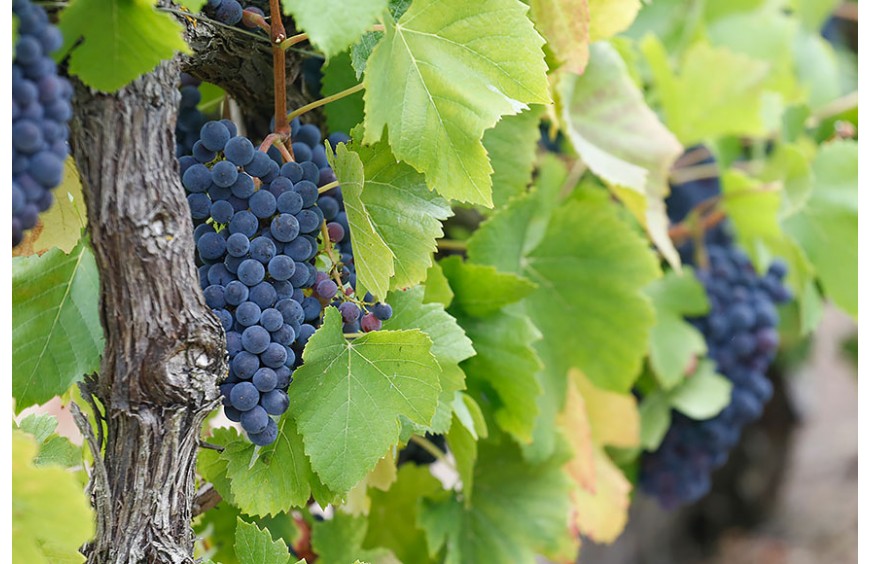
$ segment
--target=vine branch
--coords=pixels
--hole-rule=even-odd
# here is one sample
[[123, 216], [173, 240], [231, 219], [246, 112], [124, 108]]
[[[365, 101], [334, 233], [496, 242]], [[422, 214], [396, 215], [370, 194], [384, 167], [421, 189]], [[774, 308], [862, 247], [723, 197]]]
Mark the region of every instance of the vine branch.
[[297, 109], [290, 113], [287, 117], [288, 122], [293, 120], [294, 118], [307, 112], [332, 102], [351, 95], [364, 89], [364, 83], [359, 83], [359, 84], [329, 96], [316, 100]]

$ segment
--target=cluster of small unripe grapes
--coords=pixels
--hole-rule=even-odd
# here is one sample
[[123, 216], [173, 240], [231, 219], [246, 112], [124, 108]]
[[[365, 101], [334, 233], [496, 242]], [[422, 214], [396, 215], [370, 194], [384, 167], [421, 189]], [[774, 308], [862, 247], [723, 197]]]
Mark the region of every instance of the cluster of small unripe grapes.
[[[697, 500], [710, 490], [712, 472], [726, 462], [729, 453], [737, 443], [744, 426], [760, 417], [764, 406], [772, 395], [772, 386], [766, 374], [779, 346], [777, 305], [789, 301], [792, 296], [783, 283], [787, 267], [780, 261], [774, 261], [765, 275], [758, 275], [748, 257], [733, 242], [725, 224], [707, 233], [704, 250], [708, 260], [708, 268], [698, 268], [695, 274], [706, 290], [710, 307], [708, 315], [688, 320], [703, 334], [707, 344], [708, 355], [715, 363], [717, 372], [730, 380], [732, 385], [731, 402], [716, 417], [699, 421], [673, 411], [671, 426], [657, 451], [645, 453], [641, 460], [639, 482], [645, 492], [657, 498], [662, 506], [671, 508]], [[668, 203], [672, 221], [679, 221], [699, 202], [718, 192], [718, 184], [708, 180], [676, 187]], [[693, 264], [695, 250], [691, 244], [681, 248], [683, 262]]]
[[[274, 418], [289, 409], [287, 391], [294, 371], [302, 362], [302, 350], [323, 319], [323, 308], [330, 305], [340, 308], [346, 333], [374, 331], [393, 313], [390, 307], [368, 295], [360, 300], [354, 295], [355, 276], [348, 223], [339, 186], [320, 192], [320, 188], [336, 181], [328, 162], [318, 127], [292, 123], [292, 161], [283, 162], [278, 151], [259, 151], [248, 138], [236, 135], [234, 123], [223, 120], [204, 123], [189, 155], [180, 158], [180, 169], [194, 225], [201, 286], [207, 303], [220, 320], [226, 333], [230, 367], [229, 377], [221, 385], [225, 413], [229, 419], [240, 423], [252, 442], [262, 446], [275, 441], [278, 431]], [[316, 258], [328, 244], [342, 258], [326, 272], [316, 269]], [[348, 141], [347, 136], [335, 135], [329, 140], [334, 143]]]
[[63, 39], [59, 30], [49, 22], [48, 17], [42, 8], [26, 0], [14, 0], [12, 8], [18, 22], [18, 35], [12, 67], [12, 247], [16, 246], [23, 240], [24, 231], [35, 227], [39, 213], [48, 209], [54, 200], [52, 190], [62, 182], [64, 171], [64, 162], [68, 154], [67, 140], [69, 135], [68, 122], [72, 114], [71, 103], [72, 87], [65, 78], [58, 76], [56, 64], [49, 55], [62, 46]]

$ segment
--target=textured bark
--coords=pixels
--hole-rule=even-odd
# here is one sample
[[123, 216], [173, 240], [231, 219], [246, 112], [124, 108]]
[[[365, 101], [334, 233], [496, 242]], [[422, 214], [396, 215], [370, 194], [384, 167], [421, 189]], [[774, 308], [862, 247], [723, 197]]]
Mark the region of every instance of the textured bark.
[[[182, 69], [202, 80], [218, 85], [237, 102], [243, 113], [247, 132], [253, 137], [264, 137], [269, 131], [269, 123], [274, 111], [273, 88], [274, 84], [271, 45], [264, 33], [246, 32], [238, 28], [214, 25], [207, 21], [186, 20], [187, 40], [195, 54], [182, 60]], [[301, 79], [302, 55], [295, 49], [286, 52], [285, 71], [286, 77], [287, 107], [293, 109], [312, 101], [313, 97], [305, 88]], [[288, 36], [296, 33], [292, 20], [285, 20], [286, 31]], [[268, 14], [268, 1], [261, 6]]]
[[90, 488], [97, 511], [97, 536], [87, 548], [88, 562], [192, 562], [194, 536], [190, 524], [197, 445], [201, 424], [218, 399], [217, 382], [226, 371], [225, 344], [221, 327], [204, 303], [194, 262], [194, 247], [189, 213], [174, 154], [174, 129], [177, 111], [179, 61], [162, 62], [154, 72], [145, 75], [112, 96], [93, 92], [78, 83], [76, 87], [71, 142], [84, 190], [91, 236], [101, 279], [101, 319], [107, 340], [100, 375], [87, 388], [103, 405], [106, 431], [103, 456], [97, 458]]

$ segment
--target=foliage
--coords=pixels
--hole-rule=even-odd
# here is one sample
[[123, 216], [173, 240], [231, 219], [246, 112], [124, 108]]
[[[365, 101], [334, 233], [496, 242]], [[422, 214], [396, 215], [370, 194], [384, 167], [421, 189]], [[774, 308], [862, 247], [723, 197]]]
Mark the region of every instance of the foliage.
[[[327, 130], [350, 132], [350, 139], [325, 151], [341, 186], [353, 247], [357, 295], [370, 292], [394, 309], [379, 332], [347, 334], [334, 307], [308, 342], [289, 388], [290, 408], [277, 422], [278, 440], [265, 447], [254, 446], [234, 429], [208, 429], [202, 438], [222, 450], [200, 450], [196, 474], [220, 493], [223, 502], [197, 520], [197, 531], [220, 561], [282, 563], [313, 553], [323, 562], [534, 562], [537, 556], [573, 561], [581, 534], [597, 542], [613, 542], [625, 526], [635, 478], [623, 470], [662, 442], [675, 412], [696, 419], [714, 418], [730, 401], [731, 387], [706, 357], [707, 343], [686, 318], [704, 315], [710, 308], [694, 269], [681, 267], [677, 244], [700, 237], [705, 212], [727, 215], [741, 245], [761, 270], [777, 256], [786, 261], [797, 314], [781, 317], [803, 335], [813, 331], [824, 298], [857, 318], [857, 141], [831, 138], [837, 120], [858, 122], [834, 48], [817, 32], [831, 6], [804, 1], [785, 13], [768, 2], [708, 3], [686, 20], [679, 0], [531, 0], [428, 0], [313, 3], [283, 0], [283, 9], [325, 59], [323, 93], [341, 98], [325, 106]], [[99, 369], [103, 338], [99, 312], [98, 268], [83, 229], [84, 204], [71, 161], [56, 205], [13, 260], [13, 394], [17, 411], [65, 394], [75, 382]], [[80, 466], [83, 451], [55, 433], [56, 420], [32, 415], [20, 420], [13, 435], [13, 552], [22, 561], [76, 561], [78, 547], [94, 533], [80, 482], [66, 467]], [[59, 13], [68, 72], [93, 89], [113, 93], [178, 52], [189, 53], [179, 19], [149, 0], [72, 0]], [[722, 178], [723, 195], [694, 208], [677, 226], [668, 222], [665, 203], [671, 187], [696, 177]], [[396, 463], [410, 443], [435, 458], [440, 482], [423, 463]], [[563, 153], [547, 153], [540, 146], [541, 127], [561, 134]], [[365, 91], [341, 94], [361, 81]]]

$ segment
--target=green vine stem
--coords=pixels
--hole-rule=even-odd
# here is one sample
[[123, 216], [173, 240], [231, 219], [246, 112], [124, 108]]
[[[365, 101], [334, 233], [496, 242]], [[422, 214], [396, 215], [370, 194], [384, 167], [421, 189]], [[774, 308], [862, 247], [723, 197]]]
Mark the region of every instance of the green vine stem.
[[441, 239], [437, 241], [437, 246], [439, 250], [443, 250], [464, 252], [467, 251], [467, 241], [462, 241], [447, 239]]
[[308, 35], [305, 33], [301, 33], [296, 35], [291, 36], [282, 41], [279, 46], [281, 49], [286, 50], [301, 42], [308, 40]]
[[318, 194], [322, 194], [326, 192], [339, 186], [340, 184], [338, 180], [336, 180], [324, 185], [319, 188], [318, 189]]
[[411, 435], [409, 442], [413, 442], [425, 450], [439, 461], [442, 462], [453, 470], [457, 471], [456, 467], [451, 461], [447, 459], [443, 451], [442, 451], [430, 441], [424, 437], [416, 435]]
[[364, 83], [359, 83], [359, 84], [337, 93], [320, 99], [305, 105], [291, 112], [287, 117], [288, 122], [301, 115], [309, 111], [358, 92], [364, 89]]

